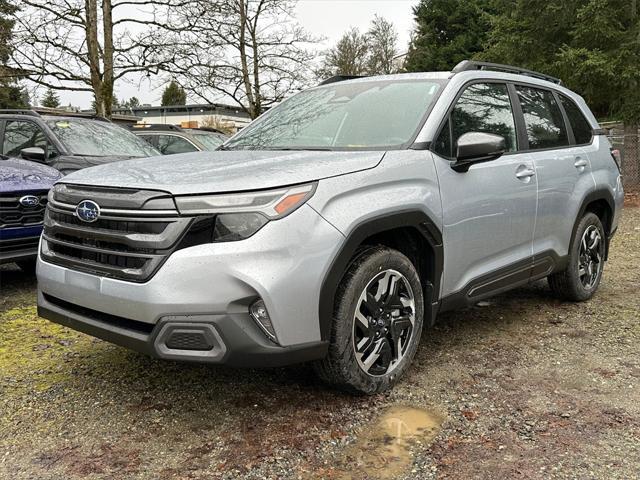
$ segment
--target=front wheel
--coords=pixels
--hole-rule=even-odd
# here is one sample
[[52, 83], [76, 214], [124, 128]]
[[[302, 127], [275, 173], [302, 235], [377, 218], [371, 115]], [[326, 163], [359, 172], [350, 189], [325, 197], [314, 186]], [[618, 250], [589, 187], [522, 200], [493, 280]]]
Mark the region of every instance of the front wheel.
[[393, 386], [411, 363], [417, 349], [422, 330], [424, 306], [421, 282], [414, 266], [408, 258], [396, 250], [384, 247], [370, 247], [360, 252], [352, 262], [339, 285], [336, 296], [328, 357], [316, 364], [316, 369], [323, 380], [361, 393], [371, 394], [381, 392]]
[[606, 246], [604, 229], [598, 216], [590, 212], [585, 214], [578, 224], [572, 243], [569, 248], [569, 256], [568, 263], [564, 271], [553, 274], [547, 278], [553, 292], [560, 297], [572, 301], [584, 301], [590, 299], [598, 289], [603, 274], [606, 252]]

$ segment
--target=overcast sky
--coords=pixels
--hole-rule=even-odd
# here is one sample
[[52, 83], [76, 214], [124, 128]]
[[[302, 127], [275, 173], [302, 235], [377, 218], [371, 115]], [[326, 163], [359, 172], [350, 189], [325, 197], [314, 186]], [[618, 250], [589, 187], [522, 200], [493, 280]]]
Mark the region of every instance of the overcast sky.
[[[363, 31], [367, 30], [369, 23], [376, 14], [384, 17], [395, 25], [399, 35], [399, 46], [401, 51], [406, 51], [413, 23], [412, 7], [419, 0], [299, 0], [296, 13], [297, 21], [313, 35], [327, 37], [321, 48], [331, 46], [339, 39], [343, 32], [352, 27], [357, 27]], [[119, 82], [116, 86], [116, 96], [120, 99], [127, 99], [133, 96], [138, 97], [142, 103], [159, 104], [162, 88], [157, 88], [158, 79], [142, 77], [140, 78], [131, 78], [132, 82]], [[84, 108], [89, 108], [92, 100], [91, 94], [86, 92], [72, 92], [60, 91], [59, 95], [62, 105], [70, 104]]]

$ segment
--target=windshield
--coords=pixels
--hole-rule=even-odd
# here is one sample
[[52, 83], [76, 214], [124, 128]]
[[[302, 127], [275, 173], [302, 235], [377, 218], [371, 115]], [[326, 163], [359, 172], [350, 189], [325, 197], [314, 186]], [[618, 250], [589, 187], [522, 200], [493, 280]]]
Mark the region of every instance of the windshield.
[[191, 131], [192, 135], [194, 135], [197, 140], [208, 150], [212, 151], [217, 149], [227, 138], [223, 135], [212, 132], [195, 132]]
[[443, 82], [436, 80], [399, 80], [392, 81], [365, 81], [338, 83], [305, 91], [292, 97], [268, 112], [225, 144], [224, 149], [297, 149], [386, 148], [398, 147], [409, 142], [416, 132]]
[[144, 140], [118, 126], [108, 122], [96, 120], [74, 119], [58, 119], [46, 121], [49, 127], [70, 152], [76, 155], [93, 156], [110, 156], [145, 157], [160, 155], [157, 151]]

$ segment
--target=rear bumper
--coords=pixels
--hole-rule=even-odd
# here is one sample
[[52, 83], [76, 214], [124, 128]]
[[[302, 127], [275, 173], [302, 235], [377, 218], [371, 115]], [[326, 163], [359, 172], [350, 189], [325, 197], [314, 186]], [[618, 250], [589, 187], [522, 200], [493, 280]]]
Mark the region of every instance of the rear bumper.
[[74, 305], [38, 291], [38, 314], [43, 318], [118, 345], [158, 358], [181, 361], [229, 365], [239, 367], [276, 367], [320, 359], [327, 355], [328, 342], [315, 342], [287, 347], [277, 346], [269, 341], [250, 318], [248, 314], [200, 315], [175, 315], [163, 317], [154, 325], [98, 312]]

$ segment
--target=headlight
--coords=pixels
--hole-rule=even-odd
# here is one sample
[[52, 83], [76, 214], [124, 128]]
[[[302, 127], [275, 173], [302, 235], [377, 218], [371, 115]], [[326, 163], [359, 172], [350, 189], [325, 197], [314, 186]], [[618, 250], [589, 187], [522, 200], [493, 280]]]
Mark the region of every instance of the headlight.
[[204, 243], [237, 241], [251, 237], [267, 223], [271, 220], [276, 220], [290, 214], [302, 205], [314, 194], [316, 184], [310, 184], [288, 188], [248, 193], [176, 197], [175, 201], [181, 214], [197, 217], [182, 242], [181, 248]]
[[180, 214], [191, 215], [223, 214], [234, 213], [259, 213], [271, 220], [281, 218], [293, 212], [307, 201], [314, 194], [316, 183], [290, 187], [280, 189], [232, 194], [215, 194], [209, 195], [176, 197], [175, 200]]

